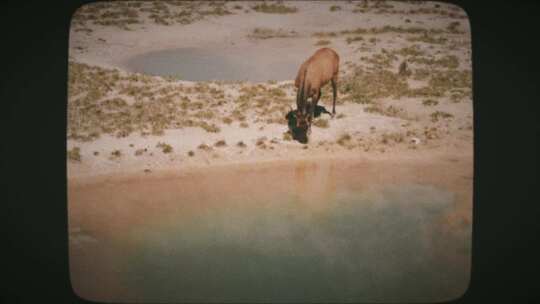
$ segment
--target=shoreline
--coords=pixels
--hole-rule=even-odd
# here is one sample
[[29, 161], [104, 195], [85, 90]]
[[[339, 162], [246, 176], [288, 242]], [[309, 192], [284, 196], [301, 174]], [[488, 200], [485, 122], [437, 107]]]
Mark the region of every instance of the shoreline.
[[[417, 80], [413, 75], [405, 80], [409, 90], [427, 89], [415, 97], [375, 96], [365, 101], [362, 96], [400, 87], [400, 80], [392, 78], [402, 60], [417, 60], [409, 66], [416, 73], [432, 67], [432, 79], [444, 76], [457, 77], [470, 71], [470, 26], [466, 16], [457, 13], [460, 9], [450, 4], [443, 4], [435, 11], [432, 2], [413, 4], [390, 1], [385, 7], [372, 7], [359, 14], [354, 10], [365, 10], [354, 3], [341, 2], [339, 11], [331, 11], [332, 2], [317, 3], [302, 1], [286, 4], [298, 8], [294, 14], [268, 14], [255, 11], [251, 2], [219, 3], [220, 11], [208, 3], [195, 3], [184, 7], [168, 4], [139, 3], [138, 8], [176, 11], [183, 10], [196, 15], [205, 10], [213, 10], [218, 15], [205, 15], [186, 24], [173, 23], [166, 25], [155, 23], [147, 12], [132, 10], [139, 20], [127, 30], [115, 25], [94, 24], [89, 17], [94, 11], [113, 12], [115, 4], [90, 4], [77, 11], [72, 22], [69, 43], [70, 68], [75, 75], [68, 99], [68, 126], [67, 153], [77, 149], [76, 161], [67, 160], [67, 182], [118, 176], [152, 176], [167, 172], [203, 170], [214, 167], [251, 165], [278, 161], [336, 159], [381, 160], [390, 159], [405, 160], [466, 157], [473, 159], [472, 97], [467, 94], [468, 87], [446, 88], [442, 96], [430, 95], [430, 79]], [[337, 119], [319, 118], [323, 126], [314, 128], [309, 144], [305, 146], [285, 138], [286, 124], [283, 115], [294, 102], [295, 90], [292, 85], [294, 76], [271, 83], [242, 81], [227, 83], [178, 80], [132, 72], [125, 65], [136, 56], [151, 52], [183, 48], [214, 49], [219, 46], [225, 56], [236, 56], [240, 49], [269, 65], [276, 53], [282, 52], [298, 60], [298, 65], [317, 48], [320, 41], [326, 41], [340, 53], [340, 74], [349, 74], [359, 67], [370, 78], [369, 89], [360, 90], [360, 97], [338, 93]], [[438, 30], [440, 37], [422, 37], [403, 28]], [[127, 114], [127, 121], [137, 120], [139, 116], [152, 116], [133, 124], [115, 124]], [[331, 101], [326, 87], [319, 104], [327, 107]], [[357, 28], [368, 29], [379, 28], [379, 32], [363, 32], [359, 37], [353, 33]], [[379, 13], [378, 9], [412, 11], [417, 13]], [[389, 85], [377, 86], [384, 77], [390, 77]], [[456, 59], [456, 66], [445, 66], [446, 59]], [[94, 109], [119, 116], [96, 115]], [[449, 25], [458, 22], [458, 30], [450, 31]], [[162, 152], [160, 144], [171, 148], [171, 152]], [[253, 37], [257, 29], [267, 36]], [[175, 114], [174, 119], [162, 119], [169, 114]], [[351, 84], [337, 82], [339, 88]], [[394, 29], [388, 32], [382, 31], [387, 26]], [[154, 123], [160, 126], [154, 135]], [[232, 14], [219, 14], [224, 9]], [[94, 120], [84, 125], [80, 121]], [[244, 7], [237, 10], [234, 5]]]
[[104, 183], [116, 183], [129, 182], [130, 180], [149, 179], [155, 180], [180, 178], [188, 174], [199, 174], [208, 172], [232, 169], [236, 170], [255, 169], [270, 169], [282, 166], [327, 163], [346, 163], [366, 165], [389, 164], [395, 164], [398, 169], [400, 164], [405, 167], [417, 164], [438, 164], [462, 162], [470, 163], [472, 173], [474, 158], [472, 152], [455, 153], [456, 151], [449, 152], [439, 149], [434, 151], [412, 151], [405, 153], [401, 151], [375, 154], [371, 153], [366, 153], [362, 155], [353, 152], [337, 154], [332, 156], [312, 155], [307, 157], [296, 155], [286, 159], [281, 157], [259, 158], [246, 159], [242, 160], [192, 164], [188, 165], [181, 164], [165, 167], [155, 168], [150, 172], [145, 172], [137, 168], [114, 172], [96, 172], [92, 174], [86, 174], [70, 175], [68, 170], [68, 187], [74, 187]]

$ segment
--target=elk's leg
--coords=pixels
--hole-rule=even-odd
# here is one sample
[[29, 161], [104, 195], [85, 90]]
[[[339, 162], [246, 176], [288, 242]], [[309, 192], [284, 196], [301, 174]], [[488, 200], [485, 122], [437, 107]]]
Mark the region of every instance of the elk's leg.
[[337, 93], [337, 81], [336, 77], [333, 77], [331, 80], [332, 87], [333, 91], [333, 100], [332, 117], [334, 116], [336, 112], [335, 113], [335, 108]]
[[312, 97], [312, 99], [309, 116], [309, 133], [311, 133], [311, 126], [314, 116], [315, 109], [317, 105], [321, 95], [321, 90], [319, 89], [317, 93]]

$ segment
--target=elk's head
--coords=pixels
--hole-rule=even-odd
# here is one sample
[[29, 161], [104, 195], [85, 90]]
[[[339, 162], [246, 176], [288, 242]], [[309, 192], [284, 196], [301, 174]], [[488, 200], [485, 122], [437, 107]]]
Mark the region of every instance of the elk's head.
[[296, 113], [296, 128], [304, 130], [308, 130], [307, 129], [309, 125], [310, 121], [309, 122], [310, 117], [308, 113], [297, 110]]
[[307, 143], [308, 139], [307, 138], [307, 132], [309, 128], [309, 123], [308, 119], [309, 117], [306, 112], [305, 114], [298, 110], [293, 110], [291, 109], [286, 116], [287, 121], [288, 119], [288, 124], [290, 132], [293, 138], [294, 139], [302, 143]]

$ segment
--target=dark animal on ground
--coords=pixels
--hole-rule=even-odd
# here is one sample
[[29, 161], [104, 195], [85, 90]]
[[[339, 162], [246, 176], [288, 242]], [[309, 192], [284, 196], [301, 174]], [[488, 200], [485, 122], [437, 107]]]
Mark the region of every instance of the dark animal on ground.
[[[305, 131], [300, 128], [297, 127], [297, 122], [295, 112], [295, 110], [292, 110], [287, 113], [286, 118], [288, 122], [288, 124], [289, 130], [293, 138], [293, 139], [297, 140], [302, 143], [307, 143], [307, 135]], [[324, 113], [328, 114], [332, 116], [332, 115], [324, 106], [316, 105], [314, 112], [314, 117], [316, 118], [320, 116]]]

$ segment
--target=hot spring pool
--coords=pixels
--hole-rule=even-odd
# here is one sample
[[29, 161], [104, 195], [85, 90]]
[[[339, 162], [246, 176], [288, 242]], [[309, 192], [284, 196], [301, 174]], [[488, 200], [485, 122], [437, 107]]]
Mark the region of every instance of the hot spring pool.
[[303, 163], [260, 169], [249, 168], [187, 173], [176, 178], [158, 179], [135, 179], [120, 183], [110, 183], [72, 188], [69, 192], [70, 250], [70, 268], [73, 288], [81, 297], [97, 301], [140, 302], [387, 302], [445, 301], [461, 295], [469, 283], [470, 227], [466, 225], [457, 230], [449, 230], [445, 224], [444, 217], [455, 209], [455, 194], [432, 184], [408, 183], [366, 184], [365, 178], [355, 178], [355, 169], [360, 177], [363, 167], [349, 167], [347, 173], [332, 164]]
[[150, 52], [130, 58], [124, 65], [128, 71], [160, 76], [170, 76], [181, 80], [198, 81], [210, 81], [214, 80], [264, 82], [271, 80], [279, 81], [295, 79], [298, 68], [306, 58], [303, 58], [313, 50], [301, 50], [286, 48], [265, 48], [263, 44], [251, 48], [249, 52], [239, 49], [228, 50], [207, 48], [181, 48]]

